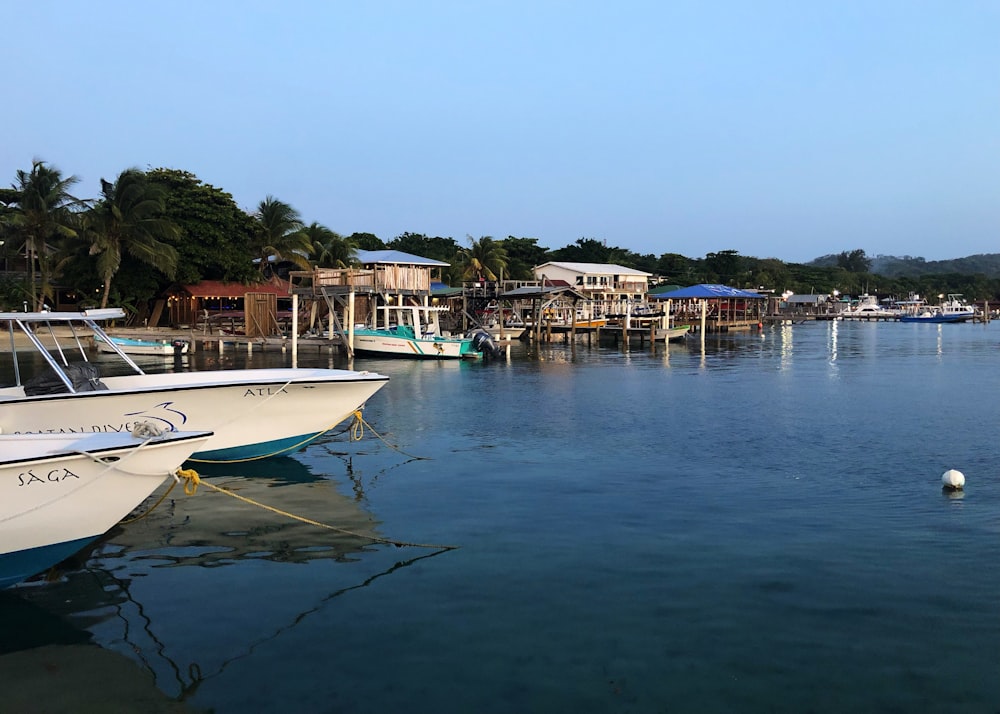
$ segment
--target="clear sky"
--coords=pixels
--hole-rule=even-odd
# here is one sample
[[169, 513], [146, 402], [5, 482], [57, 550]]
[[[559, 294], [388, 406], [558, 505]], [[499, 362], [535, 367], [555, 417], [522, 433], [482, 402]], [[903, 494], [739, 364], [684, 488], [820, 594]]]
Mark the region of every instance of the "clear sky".
[[248, 211], [269, 193], [340, 233], [370, 232], [387, 241], [406, 231], [466, 240], [466, 236], [533, 237], [552, 249], [589, 237], [640, 253], [679, 253], [696, 258], [721, 249], [796, 262], [846, 250], [941, 259], [1000, 250], [1000, 2], [961, 0], [600, 0], [372, 0], [259, 1], [175, 0], [168, 2], [0, 0], [3, 107], [0, 117], [0, 184], [38, 157], [81, 179], [76, 194], [96, 197], [100, 181], [132, 166], [181, 168], [228, 192]]

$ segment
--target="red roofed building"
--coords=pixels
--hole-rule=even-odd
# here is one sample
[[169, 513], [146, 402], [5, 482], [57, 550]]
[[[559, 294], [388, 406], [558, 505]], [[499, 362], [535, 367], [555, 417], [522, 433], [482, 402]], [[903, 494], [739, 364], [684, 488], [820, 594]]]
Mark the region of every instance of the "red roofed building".
[[194, 325], [209, 318], [230, 318], [242, 320], [248, 294], [254, 300], [264, 299], [268, 301], [274, 300], [279, 309], [289, 310], [291, 299], [288, 282], [279, 278], [273, 278], [268, 282], [250, 285], [240, 283], [211, 280], [203, 280], [193, 285], [176, 285], [166, 292], [169, 320], [172, 325]]

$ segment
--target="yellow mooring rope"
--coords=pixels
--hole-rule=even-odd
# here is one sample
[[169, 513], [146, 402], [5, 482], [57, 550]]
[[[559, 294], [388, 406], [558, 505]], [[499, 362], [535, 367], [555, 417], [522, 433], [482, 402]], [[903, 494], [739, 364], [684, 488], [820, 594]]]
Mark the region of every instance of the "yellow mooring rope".
[[[184, 480], [184, 493], [190, 496], [195, 494], [199, 486], [203, 485], [215, 491], [232, 497], [243, 502], [298, 521], [346, 535], [368, 540], [377, 543], [389, 544], [398, 547], [416, 547], [449, 550], [456, 549], [460, 546], [400, 541], [363, 534], [334, 526], [300, 516], [259, 502], [202, 480], [196, 471], [192, 469], [178, 469], [175, 475], [176, 481]], [[159, 504], [166, 497], [166, 493], [154, 506]]]
[[[267, 454], [239, 459], [216, 460], [190, 457], [189, 461], [198, 463], [221, 464], [242, 463], [260, 460], [286, 453], [290, 453], [325, 434], [333, 430], [341, 420], [291, 446]], [[365, 427], [388, 447], [411, 459], [422, 460], [429, 457], [415, 456], [404, 452], [396, 446], [388, 442], [364, 420], [361, 410], [356, 410], [352, 414], [354, 419], [348, 428], [350, 441], [359, 441], [363, 438]]]

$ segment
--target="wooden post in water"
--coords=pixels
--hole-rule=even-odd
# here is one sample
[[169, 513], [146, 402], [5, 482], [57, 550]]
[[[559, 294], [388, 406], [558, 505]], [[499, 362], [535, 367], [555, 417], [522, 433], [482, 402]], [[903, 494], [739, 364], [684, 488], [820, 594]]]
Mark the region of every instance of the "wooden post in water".
[[701, 314], [700, 327], [702, 335], [702, 342], [705, 338], [705, 334], [707, 323], [707, 306], [708, 302], [707, 299], [701, 299]]
[[348, 293], [347, 316], [346, 314], [347, 324], [347, 330], [348, 354], [353, 357], [354, 351], [354, 332], [356, 320], [355, 315], [355, 293], [353, 289]]
[[297, 368], [298, 340], [298, 323], [299, 297], [297, 293], [293, 293], [292, 298], [292, 320], [291, 324], [292, 340], [292, 366]]

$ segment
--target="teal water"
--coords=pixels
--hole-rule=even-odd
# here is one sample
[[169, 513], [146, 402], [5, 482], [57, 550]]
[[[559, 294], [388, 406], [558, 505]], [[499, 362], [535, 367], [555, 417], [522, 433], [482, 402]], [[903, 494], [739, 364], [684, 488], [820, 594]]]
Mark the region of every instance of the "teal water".
[[[365, 360], [354, 365], [393, 377], [364, 411], [371, 430], [360, 443], [332, 434], [289, 459], [204, 470], [208, 481], [351, 532], [333, 532], [291, 522], [204, 490], [192, 497], [174, 494], [146, 520], [119, 528], [48, 583], [29, 583], [4, 593], [0, 608], [31, 604], [75, 636], [131, 658], [169, 696], [214, 712], [1000, 712], [1000, 461], [996, 458], [1000, 328], [994, 326], [813, 323], [641, 349], [517, 345], [508, 361], [479, 364]], [[194, 368], [285, 365], [289, 355], [233, 353], [192, 357]], [[54, 638], [53, 627], [4, 624], [16, 647], [36, 646]], [[939, 478], [950, 467], [966, 473], [967, 490], [957, 497], [943, 494]], [[455, 550], [373, 544], [362, 536], [459, 547]], [[300, 355], [299, 365], [345, 366], [327, 355]]]

